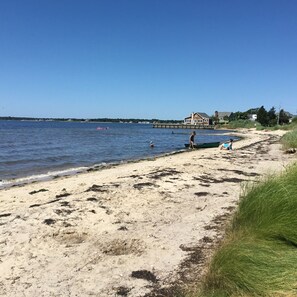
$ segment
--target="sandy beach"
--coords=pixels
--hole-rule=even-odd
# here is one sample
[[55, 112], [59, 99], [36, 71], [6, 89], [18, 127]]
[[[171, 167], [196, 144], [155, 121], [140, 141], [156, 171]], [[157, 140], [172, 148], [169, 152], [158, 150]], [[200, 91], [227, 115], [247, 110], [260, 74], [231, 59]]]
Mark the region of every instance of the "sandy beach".
[[223, 238], [224, 226], [234, 211], [247, 183], [256, 182], [263, 176], [283, 170], [290, 163], [296, 161], [296, 155], [284, 154], [280, 149], [279, 141], [282, 131], [269, 132], [250, 130], [243, 130], [235, 134], [245, 138], [234, 143], [234, 151], [226, 151], [216, 148], [195, 150], [132, 163], [124, 164], [67, 177], [61, 177], [50, 181], [38, 182], [0, 190], [0, 296], [39, 296], [127, 296], [131, 297], [150, 296], [170, 296], [177, 286], [190, 286], [193, 280], [201, 277], [216, 245]]

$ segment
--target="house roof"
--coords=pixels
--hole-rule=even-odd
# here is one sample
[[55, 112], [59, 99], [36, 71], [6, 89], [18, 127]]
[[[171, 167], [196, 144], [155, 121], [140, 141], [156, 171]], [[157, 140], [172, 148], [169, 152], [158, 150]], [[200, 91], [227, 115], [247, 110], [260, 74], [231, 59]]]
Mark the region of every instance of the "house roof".
[[195, 112], [204, 118], [210, 118], [206, 113], [200, 112]]
[[[195, 112], [194, 115], [199, 115], [200, 117], [209, 119], [210, 118], [206, 113], [200, 112]], [[185, 118], [186, 119], [191, 119], [192, 117], [192, 113], [191, 115]]]
[[231, 116], [229, 115], [233, 112], [218, 112], [218, 116], [220, 117]]
[[289, 112], [285, 111], [286, 115], [291, 118], [295, 117], [297, 117]]

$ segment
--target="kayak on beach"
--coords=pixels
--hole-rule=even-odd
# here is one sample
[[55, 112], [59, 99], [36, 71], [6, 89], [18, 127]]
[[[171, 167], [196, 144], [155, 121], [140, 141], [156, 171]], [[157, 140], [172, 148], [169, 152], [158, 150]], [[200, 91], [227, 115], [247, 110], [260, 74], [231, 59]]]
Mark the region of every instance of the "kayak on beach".
[[[196, 149], [203, 148], [212, 148], [219, 147], [220, 143], [221, 142], [210, 142], [208, 143], [200, 143], [194, 144], [194, 147], [192, 147]], [[185, 147], [188, 148], [189, 148], [190, 145], [189, 144], [185, 144]]]

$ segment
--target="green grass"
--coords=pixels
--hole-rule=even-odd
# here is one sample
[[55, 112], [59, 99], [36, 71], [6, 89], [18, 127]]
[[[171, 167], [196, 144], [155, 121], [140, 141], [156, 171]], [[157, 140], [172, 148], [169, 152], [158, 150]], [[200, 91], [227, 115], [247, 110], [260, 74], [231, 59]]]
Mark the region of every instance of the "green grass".
[[283, 147], [283, 149], [296, 148], [297, 148], [297, 127], [296, 129], [292, 131], [287, 133], [281, 138], [281, 142]]
[[220, 126], [223, 128], [233, 129], [242, 128], [255, 128], [259, 126], [261, 126], [258, 122], [247, 120], [235, 120], [237, 121], [232, 121], [226, 124], [221, 124]]
[[244, 237], [239, 240], [228, 242], [217, 254], [213, 261], [210, 272], [207, 277], [203, 296], [275, 296], [286, 293], [291, 294], [297, 293], [296, 282], [297, 258], [296, 247], [289, 245], [285, 247], [283, 241], [272, 241], [256, 238], [248, 237]]
[[[244, 128], [248, 129], [255, 128], [258, 130], [267, 130], [272, 131], [280, 129], [281, 129], [285, 126], [280, 126], [278, 125], [269, 127], [265, 127], [260, 124], [260, 123], [256, 121], [246, 120], [238, 120], [236, 121], [232, 121], [226, 124], [222, 124], [220, 128], [236, 129], [240, 128]], [[289, 126], [288, 124], [287, 126]]]
[[294, 118], [292, 122], [289, 124], [271, 126], [262, 126], [259, 122], [255, 121], [247, 120], [240, 120], [232, 121], [226, 124], [220, 124], [219, 126], [222, 128], [234, 129], [241, 128], [246, 128], [248, 129], [255, 128], [258, 130], [267, 130], [272, 131], [280, 129], [283, 130], [292, 130], [297, 129], [297, 118]]
[[248, 188], [240, 202], [238, 210], [228, 228], [225, 240], [213, 258], [199, 294], [189, 296], [209, 297], [266, 296], [297, 296], [297, 164], [287, 169], [285, 173], [280, 176], [271, 177], [257, 185]]

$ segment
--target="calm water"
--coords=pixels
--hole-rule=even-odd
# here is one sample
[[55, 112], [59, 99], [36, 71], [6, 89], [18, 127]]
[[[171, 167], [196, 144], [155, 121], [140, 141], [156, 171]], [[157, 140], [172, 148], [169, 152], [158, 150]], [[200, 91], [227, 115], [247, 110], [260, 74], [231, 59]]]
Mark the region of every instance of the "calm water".
[[[170, 129], [153, 129], [151, 124], [142, 124], [104, 123], [58, 122], [0, 121], [0, 187], [11, 183], [11, 179], [19, 179], [28, 180], [34, 176], [45, 176], [69, 173], [81, 167], [87, 167], [107, 163], [117, 162], [150, 157], [184, 149], [184, 143], [187, 143], [191, 130], [174, 130], [174, 135]], [[216, 135], [219, 131], [207, 130], [196, 130], [197, 134], [196, 138], [198, 142], [225, 141], [230, 137], [224, 135]], [[154, 148], [149, 147], [150, 140], [156, 144]], [[107, 129], [97, 130], [98, 127]]]

